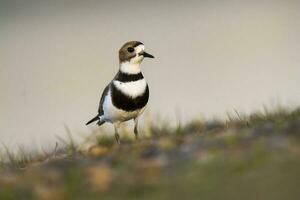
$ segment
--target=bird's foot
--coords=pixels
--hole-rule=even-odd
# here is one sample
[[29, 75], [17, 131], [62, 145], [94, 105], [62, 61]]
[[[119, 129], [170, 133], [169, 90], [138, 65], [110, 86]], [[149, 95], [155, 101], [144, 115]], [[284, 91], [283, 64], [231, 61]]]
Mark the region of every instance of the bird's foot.
[[116, 141], [119, 145], [120, 143], [120, 138], [119, 134], [116, 133], [115, 135]]

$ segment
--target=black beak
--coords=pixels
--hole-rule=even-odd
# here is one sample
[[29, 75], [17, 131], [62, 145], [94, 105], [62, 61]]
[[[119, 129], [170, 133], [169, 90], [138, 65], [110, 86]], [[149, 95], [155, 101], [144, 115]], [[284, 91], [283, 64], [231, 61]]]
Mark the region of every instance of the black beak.
[[154, 58], [154, 56], [146, 52], [143, 52], [139, 54], [145, 56], [143, 57]]

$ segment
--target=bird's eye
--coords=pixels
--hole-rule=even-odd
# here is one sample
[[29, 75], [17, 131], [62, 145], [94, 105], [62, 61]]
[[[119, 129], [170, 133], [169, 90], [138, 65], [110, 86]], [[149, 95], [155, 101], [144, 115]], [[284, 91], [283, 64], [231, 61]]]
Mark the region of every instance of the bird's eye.
[[129, 48], [128, 46], [127, 51], [131, 53], [134, 52], [134, 48], [130, 47]]

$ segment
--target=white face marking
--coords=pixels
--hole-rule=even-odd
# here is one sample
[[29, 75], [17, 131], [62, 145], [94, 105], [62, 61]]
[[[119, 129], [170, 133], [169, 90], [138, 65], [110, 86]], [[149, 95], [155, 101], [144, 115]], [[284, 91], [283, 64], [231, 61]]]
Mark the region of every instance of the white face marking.
[[135, 57], [130, 59], [130, 63], [136, 64], [140, 64], [142, 61], [144, 57], [141, 55], [138, 54], [142, 52], [143, 52], [145, 48], [145, 46], [141, 44], [142, 45], [139, 45], [134, 48], [135, 50], [136, 55]]
[[141, 79], [141, 80], [129, 82], [125, 82], [125, 83], [118, 81], [113, 81], [113, 84], [120, 90], [125, 94], [134, 98], [139, 96], [143, 94], [144, 93], [147, 86], [146, 80], [145, 79]]
[[145, 50], [145, 46], [143, 45], [139, 45], [135, 47], [135, 51], [137, 54]]

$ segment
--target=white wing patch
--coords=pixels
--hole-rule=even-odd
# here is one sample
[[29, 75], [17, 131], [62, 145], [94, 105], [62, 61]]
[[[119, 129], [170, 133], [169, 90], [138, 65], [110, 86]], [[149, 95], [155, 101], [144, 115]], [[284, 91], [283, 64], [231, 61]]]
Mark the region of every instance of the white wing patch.
[[118, 81], [113, 81], [113, 84], [120, 90], [125, 94], [134, 98], [139, 96], [143, 94], [145, 92], [147, 85], [146, 81], [145, 79], [141, 79], [141, 80], [129, 82], [125, 82], [125, 83]]

